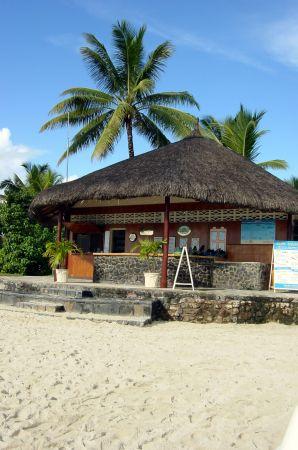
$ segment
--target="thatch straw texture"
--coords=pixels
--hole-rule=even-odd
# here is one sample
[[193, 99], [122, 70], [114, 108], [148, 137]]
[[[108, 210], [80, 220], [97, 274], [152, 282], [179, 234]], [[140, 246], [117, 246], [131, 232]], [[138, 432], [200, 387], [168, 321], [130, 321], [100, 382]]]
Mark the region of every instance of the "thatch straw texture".
[[229, 149], [222, 146], [211, 140], [201, 137], [190, 137], [180, 141], [140, 155], [132, 159], [128, 159], [89, 174], [79, 179], [53, 187], [40, 193], [34, 200], [30, 208], [30, 213], [42, 220], [61, 209], [67, 208], [80, 200], [97, 199], [116, 199], [157, 196], [171, 196], [194, 199], [198, 201], [231, 205], [254, 208], [262, 210], [281, 211], [292, 213], [298, 212], [298, 193], [286, 183]]

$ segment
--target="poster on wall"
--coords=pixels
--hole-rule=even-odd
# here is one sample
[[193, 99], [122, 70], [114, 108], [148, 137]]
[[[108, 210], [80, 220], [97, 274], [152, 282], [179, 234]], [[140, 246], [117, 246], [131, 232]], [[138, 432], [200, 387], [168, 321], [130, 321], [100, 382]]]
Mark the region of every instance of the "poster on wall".
[[242, 221], [241, 226], [241, 244], [272, 244], [275, 238], [275, 220], [248, 220], [246, 221]]
[[[175, 251], [176, 238], [174, 237], [169, 237], [169, 242], [168, 253], [174, 253]], [[161, 241], [164, 239], [160, 236], [154, 236], [154, 241]]]
[[182, 239], [182, 236], [179, 240], [179, 248], [181, 248], [181, 249], [186, 246], [187, 248], [188, 243], [188, 239], [187, 237], [183, 237]]
[[200, 242], [199, 238], [194, 237], [192, 238], [191, 239], [191, 249], [194, 249], [195, 246], [198, 251], [200, 248]]
[[291, 290], [298, 290], [298, 241], [275, 241], [273, 247], [273, 254], [274, 276], [274, 283], [273, 285], [274, 289]]

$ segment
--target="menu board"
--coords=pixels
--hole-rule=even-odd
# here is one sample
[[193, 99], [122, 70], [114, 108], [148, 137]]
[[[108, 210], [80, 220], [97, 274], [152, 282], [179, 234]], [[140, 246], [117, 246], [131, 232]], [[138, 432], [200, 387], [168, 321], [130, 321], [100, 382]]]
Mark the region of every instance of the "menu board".
[[274, 268], [274, 289], [294, 290], [298, 290], [298, 241], [275, 241], [273, 246]]
[[272, 244], [275, 238], [275, 220], [249, 220], [241, 222], [241, 244], [257, 244], [255, 243], [264, 244]]

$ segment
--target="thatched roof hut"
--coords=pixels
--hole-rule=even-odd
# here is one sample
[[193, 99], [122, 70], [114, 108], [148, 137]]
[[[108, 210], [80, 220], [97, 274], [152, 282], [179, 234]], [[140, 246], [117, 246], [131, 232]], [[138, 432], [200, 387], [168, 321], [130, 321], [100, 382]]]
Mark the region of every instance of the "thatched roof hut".
[[41, 220], [46, 220], [61, 210], [69, 208], [77, 202], [83, 200], [95, 199], [102, 200], [158, 196], [170, 196], [191, 199], [198, 201], [221, 204], [229, 204], [238, 207], [247, 207], [267, 211], [281, 211], [289, 213], [298, 213], [298, 193], [286, 183], [229, 149], [222, 146], [211, 140], [201, 137], [189, 137], [180, 141], [120, 162], [82, 177], [74, 181], [55, 186], [39, 194], [31, 204], [30, 213]]

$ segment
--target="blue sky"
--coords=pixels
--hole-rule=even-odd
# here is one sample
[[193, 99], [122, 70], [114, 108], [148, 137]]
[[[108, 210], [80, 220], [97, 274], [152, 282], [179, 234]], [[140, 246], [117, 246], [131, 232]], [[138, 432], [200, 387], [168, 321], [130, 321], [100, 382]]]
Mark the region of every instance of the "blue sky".
[[[298, 174], [297, 141], [298, 117], [297, 113], [298, 93], [298, 5], [296, 0], [271, 0], [270, 5], [264, 0], [215, 0], [211, 2], [189, 0], [183, 3], [165, 0], [138, 1], [66, 0], [0, 0], [1, 25], [0, 30], [1, 65], [0, 70], [0, 180], [19, 170], [20, 163], [29, 159], [36, 162], [50, 162], [55, 169], [59, 155], [66, 149], [67, 133], [66, 129], [39, 134], [39, 128], [47, 118], [48, 111], [59, 99], [59, 94], [67, 88], [78, 86], [94, 86], [80, 57], [79, 48], [83, 43], [82, 32], [93, 32], [109, 49], [111, 38], [111, 25], [118, 20], [127, 19], [136, 25], [147, 24], [146, 47], [148, 51], [165, 39], [171, 39], [176, 49], [157, 87], [158, 90], [189, 90], [201, 104], [200, 117], [210, 113], [219, 118], [235, 113], [241, 103], [253, 110], [265, 109], [267, 113], [261, 125], [271, 131], [262, 139], [261, 160], [281, 158], [288, 160], [290, 168], [287, 172], [275, 172], [280, 178]], [[70, 159], [70, 173], [73, 178], [127, 157], [127, 142], [123, 138], [115, 149], [114, 153], [103, 161], [90, 162], [91, 148]], [[137, 138], [135, 142], [136, 153], [141, 153], [151, 148], [144, 140]], [[57, 169], [65, 175], [65, 163]]]

